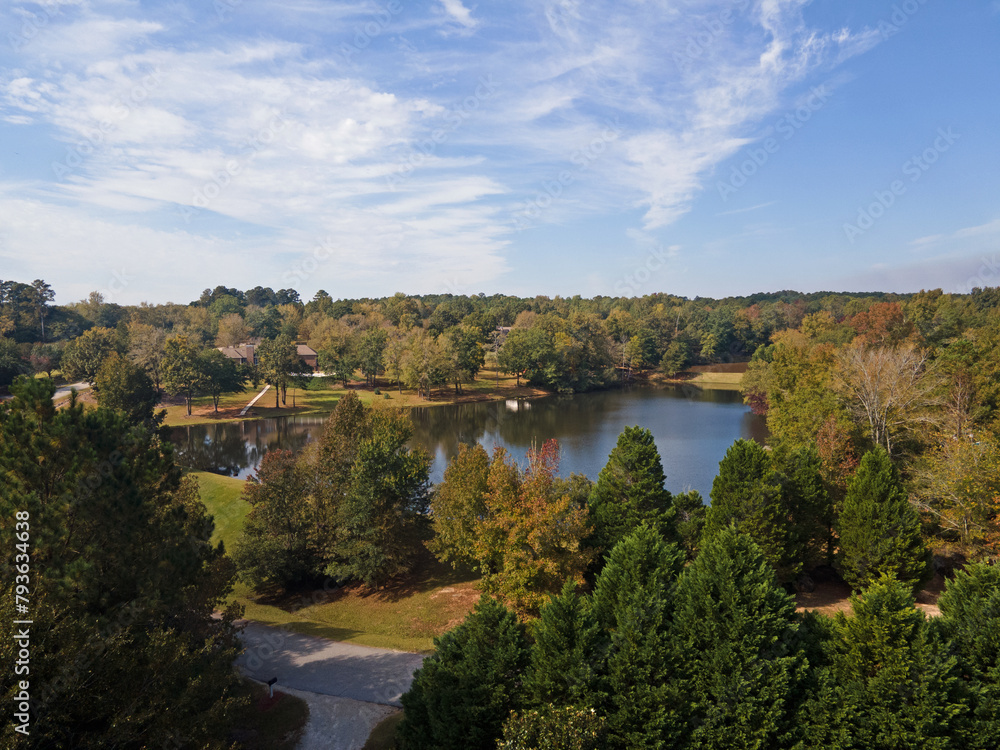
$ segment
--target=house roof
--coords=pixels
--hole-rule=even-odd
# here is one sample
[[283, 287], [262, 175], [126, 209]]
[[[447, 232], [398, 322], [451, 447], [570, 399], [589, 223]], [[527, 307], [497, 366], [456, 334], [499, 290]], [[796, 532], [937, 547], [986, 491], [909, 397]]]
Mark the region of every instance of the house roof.
[[308, 346], [303, 344], [297, 344], [297, 355], [301, 357], [306, 356], [318, 356], [318, 354], [315, 350]]

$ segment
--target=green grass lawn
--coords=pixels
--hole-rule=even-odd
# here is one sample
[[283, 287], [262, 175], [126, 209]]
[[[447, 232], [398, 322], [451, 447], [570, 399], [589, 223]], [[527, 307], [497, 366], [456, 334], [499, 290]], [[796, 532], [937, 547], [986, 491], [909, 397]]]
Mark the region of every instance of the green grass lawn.
[[[357, 585], [325, 591], [321, 588], [305, 589], [268, 596], [257, 596], [246, 584], [237, 583], [233, 597], [244, 606], [246, 618], [267, 624], [286, 627], [297, 632], [365, 645], [405, 651], [428, 652], [433, 649], [433, 638], [461, 621], [478, 599], [477, 578], [469, 572], [458, 572], [436, 560], [428, 553], [423, 555], [415, 573], [378, 591]], [[249, 505], [240, 498], [244, 481], [205, 472], [189, 472], [198, 479], [201, 498], [216, 521], [213, 542], [221, 539], [230, 551], [240, 536]]]
[[214, 519], [215, 527], [212, 539], [213, 545], [222, 539], [227, 550], [232, 550], [234, 542], [241, 534], [245, 518], [250, 508], [249, 504], [241, 499], [241, 494], [244, 484], [243, 480], [202, 471], [191, 471], [187, 473], [198, 480], [201, 499]]

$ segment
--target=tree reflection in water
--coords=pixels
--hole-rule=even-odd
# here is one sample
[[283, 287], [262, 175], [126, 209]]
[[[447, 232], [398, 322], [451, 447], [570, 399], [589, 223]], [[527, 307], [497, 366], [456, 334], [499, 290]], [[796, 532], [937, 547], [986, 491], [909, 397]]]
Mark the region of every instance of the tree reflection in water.
[[[670, 491], [697, 489], [706, 499], [719, 462], [732, 442], [741, 437], [762, 440], [767, 436], [763, 419], [752, 414], [735, 391], [704, 390], [690, 385], [659, 388], [640, 388], [534, 399], [433, 406], [413, 409], [414, 444], [427, 450], [434, 459], [430, 479], [440, 482], [448, 459], [457, 454], [460, 443], [480, 443], [489, 450], [502, 445], [520, 459], [533, 444], [540, 446], [550, 438], [558, 439], [562, 452], [560, 474], [581, 473], [595, 480], [623, 427], [637, 424], [653, 431], [667, 474]], [[321, 417], [290, 417], [174, 428], [171, 436], [179, 462], [185, 466], [243, 478], [250, 476], [266, 451], [277, 447], [298, 452], [310, 441], [318, 438], [325, 420]]]

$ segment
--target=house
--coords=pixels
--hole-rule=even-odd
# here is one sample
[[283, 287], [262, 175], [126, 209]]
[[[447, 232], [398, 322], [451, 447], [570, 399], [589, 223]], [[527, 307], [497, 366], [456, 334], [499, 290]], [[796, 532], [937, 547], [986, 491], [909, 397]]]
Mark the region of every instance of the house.
[[[227, 357], [237, 361], [241, 364], [257, 365], [259, 361], [255, 344], [242, 344], [235, 347], [216, 347]], [[315, 372], [318, 368], [318, 353], [310, 347], [304, 344], [296, 344], [296, 353], [300, 360], [309, 368]]]
[[255, 344], [242, 344], [235, 347], [217, 347], [219, 351], [229, 358], [235, 360], [240, 364], [247, 364], [254, 365], [258, 364], [256, 349]]
[[315, 371], [318, 369], [318, 353], [310, 347], [304, 344], [297, 344], [296, 346], [297, 354], [301, 361], [312, 370]]

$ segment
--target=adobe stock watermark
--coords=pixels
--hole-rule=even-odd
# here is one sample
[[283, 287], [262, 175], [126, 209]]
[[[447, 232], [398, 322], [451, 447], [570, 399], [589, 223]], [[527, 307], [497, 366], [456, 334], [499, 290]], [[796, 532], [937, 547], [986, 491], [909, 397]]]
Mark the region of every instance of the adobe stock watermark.
[[127, 273], [127, 269], [124, 266], [120, 271], [116, 270], [113, 271], [106, 287], [98, 291], [105, 302], [111, 303], [115, 302], [117, 296], [126, 290], [130, 284], [131, 280]]
[[394, 18], [402, 12], [403, 6], [399, 0], [391, 0], [383, 7], [379, 7], [370, 20], [356, 27], [350, 44], [341, 44], [339, 51], [340, 55], [348, 62], [352, 62], [353, 57], [363, 51], [377, 38], [382, 35], [391, 24]]
[[680, 245], [674, 245], [667, 248], [656, 246], [651, 250], [644, 261], [636, 266], [631, 272], [624, 275], [614, 286], [614, 290], [620, 297], [629, 297], [633, 296], [652, 279], [654, 275], [664, 269], [671, 259], [676, 258], [680, 250]]
[[122, 123], [130, 116], [134, 109], [145, 102], [153, 91], [160, 85], [163, 79], [159, 67], [155, 69], [134, 84], [125, 95], [119, 96], [112, 104], [112, 116], [102, 121], [91, 131], [87, 135], [85, 139], [68, 148], [65, 157], [62, 161], [52, 162], [51, 167], [56, 178], [62, 179], [71, 174], [80, 167], [105, 144], [107, 138], [117, 131]]
[[781, 116], [768, 131], [781, 136], [781, 140], [774, 136], [769, 136], [758, 146], [749, 148], [743, 151], [741, 161], [733, 166], [727, 180], [717, 182], [717, 189], [723, 202], [728, 201], [729, 197], [739, 191], [781, 148], [782, 143], [790, 140], [827, 104], [833, 92], [823, 85], [813, 88], [800, 107]]
[[892, 6], [892, 12], [887, 18], [880, 21], [877, 27], [880, 37], [884, 41], [897, 34], [922, 7], [927, 4], [928, 0], [905, 0]]
[[543, 180], [533, 196], [518, 207], [512, 215], [512, 222], [515, 230], [520, 232], [528, 227], [532, 221], [536, 220], [557, 201], [562, 198], [566, 190], [580, 179], [582, 172], [606, 153], [611, 144], [618, 140], [624, 131], [617, 116], [612, 120], [606, 121], [604, 130], [587, 144], [573, 152], [570, 157], [570, 162], [576, 166], [576, 170], [563, 170], [551, 178]]
[[444, 117], [444, 127], [435, 128], [429, 136], [415, 143], [412, 152], [400, 162], [395, 170], [386, 176], [386, 183], [389, 190], [393, 191], [410, 177], [415, 170], [427, 163], [441, 145], [455, 132], [488, 100], [497, 92], [499, 86], [493, 79], [492, 73], [478, 78], [478, 85], [473, 94], [465, 98], [460, 106], [449, 111]]
[[876, 224], [896, 202], [898, 198], [906, 194], [909, 186], [918, 182], [961, 137], [949, 127], [939, 129], [933, 143], [918, 154], [914, 155], [901, 166], [902, 175], [909, 178], [909, 184], [902, 179], [893, 180], [884, 190], [877, 190], [873, 193], [874, 201], [858, 208], [857, 217], [854, 223], [845, 223], [843, 227], [847, 240], [853, 244]]
[[282, 274], [283, 283], [290, 288], [297, 284], [307, 281], [334, 253], [339, 247], [332, 237], [328, 237], [321, 240], [315, 245], [306, 258], [298, 263], [291, 269]]
[[63, 15], [62, 8], [62, 3], [51, 0], [38, 0], [33, 4], [41, 7], [42, 13], [34, 13], [21, 6], [12, 9], [21, 15], [24, 20], [17, 32], [12, 31], [8, 32], [7, 37], [11, 47], [16, 52], [20, 51], [46, 29], [53, 20]]
[[955, 294], [965, 295], [970, 294], [975, 288], [984, 289], [991, 286], [997, 286], [1000, 281], [1000, 255], [994, 253], [991, 258], [984, 256], [981, 258], [982, 262], [975, 275], [969, 277], [965, 283], [957, 287], [954, 291]]
[[228, 159], [217, 169], [212, 171], [211, 176], [192, 193], [191, 205], [178, 205], [177, 210], [188, 224], [202, 210], [207, 208], [216, 199], [233, 183], [234, 179], [245, 172], [260, 153], [273, 143], [278, 135], [288, 126], [280, 113], [273, 116], [267, 124], [250, 137], [243, 143], [239, 154]]

